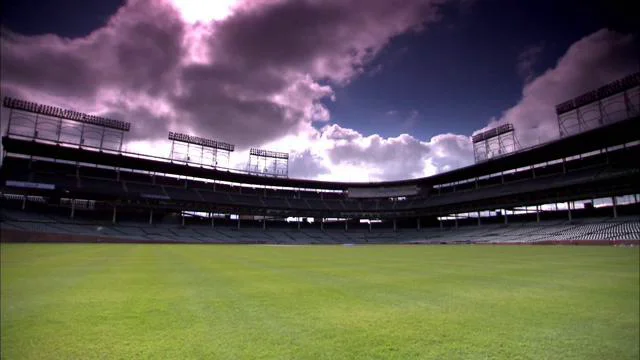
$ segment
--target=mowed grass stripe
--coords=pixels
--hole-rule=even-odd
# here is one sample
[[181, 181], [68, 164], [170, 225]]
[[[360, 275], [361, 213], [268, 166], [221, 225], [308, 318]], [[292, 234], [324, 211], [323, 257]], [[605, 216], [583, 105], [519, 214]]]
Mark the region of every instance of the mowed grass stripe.
[[640, 255], [637, 249], [593, 247], [389, 246], [310, 246], [306, 247], [77, 244], [57, 245], [1, 244], [2, 359], [471, 359], [638, 359]]

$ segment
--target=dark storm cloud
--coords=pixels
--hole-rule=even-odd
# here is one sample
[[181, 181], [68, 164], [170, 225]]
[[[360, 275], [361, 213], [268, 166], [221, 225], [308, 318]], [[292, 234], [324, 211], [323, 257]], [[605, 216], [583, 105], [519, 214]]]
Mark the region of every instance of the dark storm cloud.
[[182, 71], [180, 79], [181, 90], [170, 99], [190, 123], [191, 127], [223, 139], [231, 139], [241, 147], [268, 142], [299, 130], [300, 125], [329, 119], [328, 111], [318, 100], [334, 95], [331, 87], [319, 85], [318, 80], [324, 80], [344, 84], [360, 73], [363, 66], [394, 36], [434, 19], [434, 1], [298, 1], [270, 2], [266, 4], [239, 6], [234, 15], [224, 21], [210, 24], [202, 43], [207, 46], [208, 62], [186, 66]]
[[312, 122], [329, 120], [329, 113], [319, 100], [333, 96], [332, 88], [317, 81], [327, 80], [334, 84], [344, 84], [360, 74], [364, 66], [396, 35], [419, 28], [438, 18], [436, 6], [444, 0], [389, 1], [385, 0], [351, 1], [245, 1], [240, 3], [229, 18], [205, 24], [186, 24], [177, 10], [164, 0], [131, 0], [114, 15], [104, 27], [83, 38], [65, 39], [55, 35], [25, 36], [5, 31], [2, 37], [2, 88], [26, 91], [32, 100], [57, 99], [56, 103], [72, 103], [78, 109], [115, 115], [146, 130], [132, 132], [136, 137], [163, 138], [168, 129], [193, 133], [234, 143], [242, 147], [256, 146], [309, 127]]
[[5, 30], [2, 34], [2, 86], [12, 86], [30, 89], [34, 92], [57, 96], [61, 98], [75, 98], [80, 104], [93, 101], [100, 96], [99, 91], [106, 89], [112, 89], [117, 92], [140, 91], [153, 95], [164, 91], [172, 85], [171, 75], [178, 64], [182, 54], [181, 49], [184, 29], [174, 10], [167, 6], [152, 6], [151, 0], [139, 0], [130, 2], [113, 16], [105, 27], [96, 31], [84, 38], [76, 39], [67, 39], [54, 35], [24, 36]]

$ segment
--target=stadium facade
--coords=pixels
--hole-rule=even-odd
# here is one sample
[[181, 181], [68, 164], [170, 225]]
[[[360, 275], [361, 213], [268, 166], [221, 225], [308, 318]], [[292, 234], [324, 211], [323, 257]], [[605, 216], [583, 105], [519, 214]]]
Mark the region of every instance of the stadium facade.
[[[558, 105], [557, 109], [559, 137], [554, 141], [521, 149], [509, 124], [473, 136], [476, 164], [425, 178], [381, 182], [351, 183], [288, 178], [288, 154], [251, 148], [249, 167], [241, 172], [220, 165], [235, 150], [232, 144], [175, 133], [168, 134], [173, 146], [168, 158], [129, 153], [121, 149], [130, 124], [6, 97], [3, 105], [9, 109], [8, 129], [2, 140], [4, 148], [1, 176], [3, 241], [36, 241], [44, 239], [76, 239], [80, 241], [169, 241], [202, 243], [231, 242], [337, 243], [354, 242], [524, 242], [587, 241], [598, 242], [625, 241], [637, 242], [640, 237], [639, 205], [640, 183], [640, 72]], [[605, 199], [607, 206], [597, 206]]]

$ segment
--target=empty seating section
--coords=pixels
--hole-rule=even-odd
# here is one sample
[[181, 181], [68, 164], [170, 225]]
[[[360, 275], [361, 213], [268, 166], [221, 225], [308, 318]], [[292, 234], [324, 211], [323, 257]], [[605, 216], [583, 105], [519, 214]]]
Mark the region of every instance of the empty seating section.
[[164, 186], [165, 191], [170, 198], [176, 200], [187, 201], [200, 202], [204, 201], [202, 197], [199, 193], [192, 189], [179, 188], [179, 187]]
[[216, 192], [205, 190], [197, 189], [199, 190], [196, 190], [202, 197], [206, 202], [209, 202], [221, 204], [231, 204], [231, 200], [228, 194], [224, 193]]
[[288, 209], [292, 207], [291, 206], [289, 202], [285, 198], [267, 197], [268, 198], [263, 198], [265, 205], [266, 206], [270, 208], [284, 209]]
[[129, 181], [125, 181], [125, 185], [127, 192], [135, 194], [146, 195], [163, 196], [167, 196], [165, 192], [163, 191], [162, 187], [145, 183], [141, 183]]
[[77, 188], [78, 179], [74, 176], [66, 175], [62, 174], [44, 173], [32, 173], [31, 181], [33, 182], [51, 184], [55, 184], [56, 188], [74, 189]]
[[264, 207], [264, 205], [259, 197], [254, 195], [246, 195], [237, 193], [239, 194], [229, 194], [233, 204], [244, 206], [255, 207]]
[[260, 223], [253, 223], [253, 228], [240, 228], [229, 226], [188, 225], [183, 227], [176, 224], [162, 223], [151, 225], [145, 222], [122, 222], [115, 225], [104, 221], [82, 220], [72, 220], [61, 215], [45, 214], [15, 210], [3, 209], [0, 214], [2, 221], [0, 225], [2, 229], [58, 234], [81, 235], [111, 237], [125, 240], [203, 243], [255, 243], [310, 244], [373, 243], [448, 242], [503, 243], [508, 242], [527, 243], [576, 240], [640, 240], [640, 218], [634, 217], [583, 219], [573, 222], [557, 220], [535, 223], [491, 224], [479, 226], [464, 226], [457, 228], [447, 228], [399, 229], [395, 231], [385, 228], [375, 228], [370, 232], [364, 229], [350, 229], [346, 232], [340, 223], [326, 224], [325, 229], [304, 227], [300, 231], [293, 224], [287, 228], [271, 228], [269, 223], [264, 231]]
[[[431, 191], [423, 191], [419, 197], [411, 197], [396, 202], [388, 199], [351, 199], [343, 192], [323, 192], [312, 190], [289, 190], [242, 186], [183, 179], [156, 174], [110, 169], [82, 164], [66, 163], [35, 160], [30, 163], [28, 159], [7, 157], [6, 161], [11, 165], [9, 174], [5, 174], [8, 179], [53, 183], [59, 188], [119, 197], [125, 196], [131, 199], [137, 196], [195, 202], [201, 202], [252, 208], [340, 211], [372, 211], [411, 210], [421, 208], [437, 207], [509, 196], [559, 187], [567, 187], [596, 179], [601, 179], [628, 174], [628, 169], [617, 169], [612, 165], [607, 165], [595, 158], [576, 160], [570, 168], [576, 170], [562, 174], [562, 164], [552, 164], [534, 171], [528, 170], [478, 180], [479, 189], [474, 181], [463, 184], [450, 185]], [[611, 159], [616, 159], [612, 153]]]
[[114, 180], [110, 180], [89, 178], [81, 178], [79, 182], [81, 190], [89, 191], [98, 193], [119, 195], [125, 192], [122, 183]]

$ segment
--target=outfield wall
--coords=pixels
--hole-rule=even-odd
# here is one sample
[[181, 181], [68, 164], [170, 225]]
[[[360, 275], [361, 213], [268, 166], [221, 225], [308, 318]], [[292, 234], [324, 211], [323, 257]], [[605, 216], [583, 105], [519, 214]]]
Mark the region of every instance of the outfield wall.
[[123, 238], [84, 235], [58, 234], [38, 232], [33, 232], [14, 230], [0, 229], [0, 242], [7, 243], [115, 243], [164, 244], [174, 244], [178, 243], [189, 244], [195, 244], [192, 242], [165, 241], [161, 240], [154, 241], [152, 240], [138, 240]]
[[[142, 240], [112, 237], [81, 235], [44, 233], [4, 229], [0, 229], [0, 242], [5, 243], [125, 243], [148, 244], [266, 244], [270, 243], [266, 241], [236, 242], [231, 241], [223, 242], [199, 242], [179, 241], [157, 240]], [[408, 243], [392, 243], [395, 245], [461, 245], [467, 244], [488, 245], [566, 245], [597, 246], [640, 245], [640, 241], [636, 240], [568, 240], [564, 241], [556, 241], [522, 242], [482, 243], [454, 242], [430, 241], [416, 241]]]

